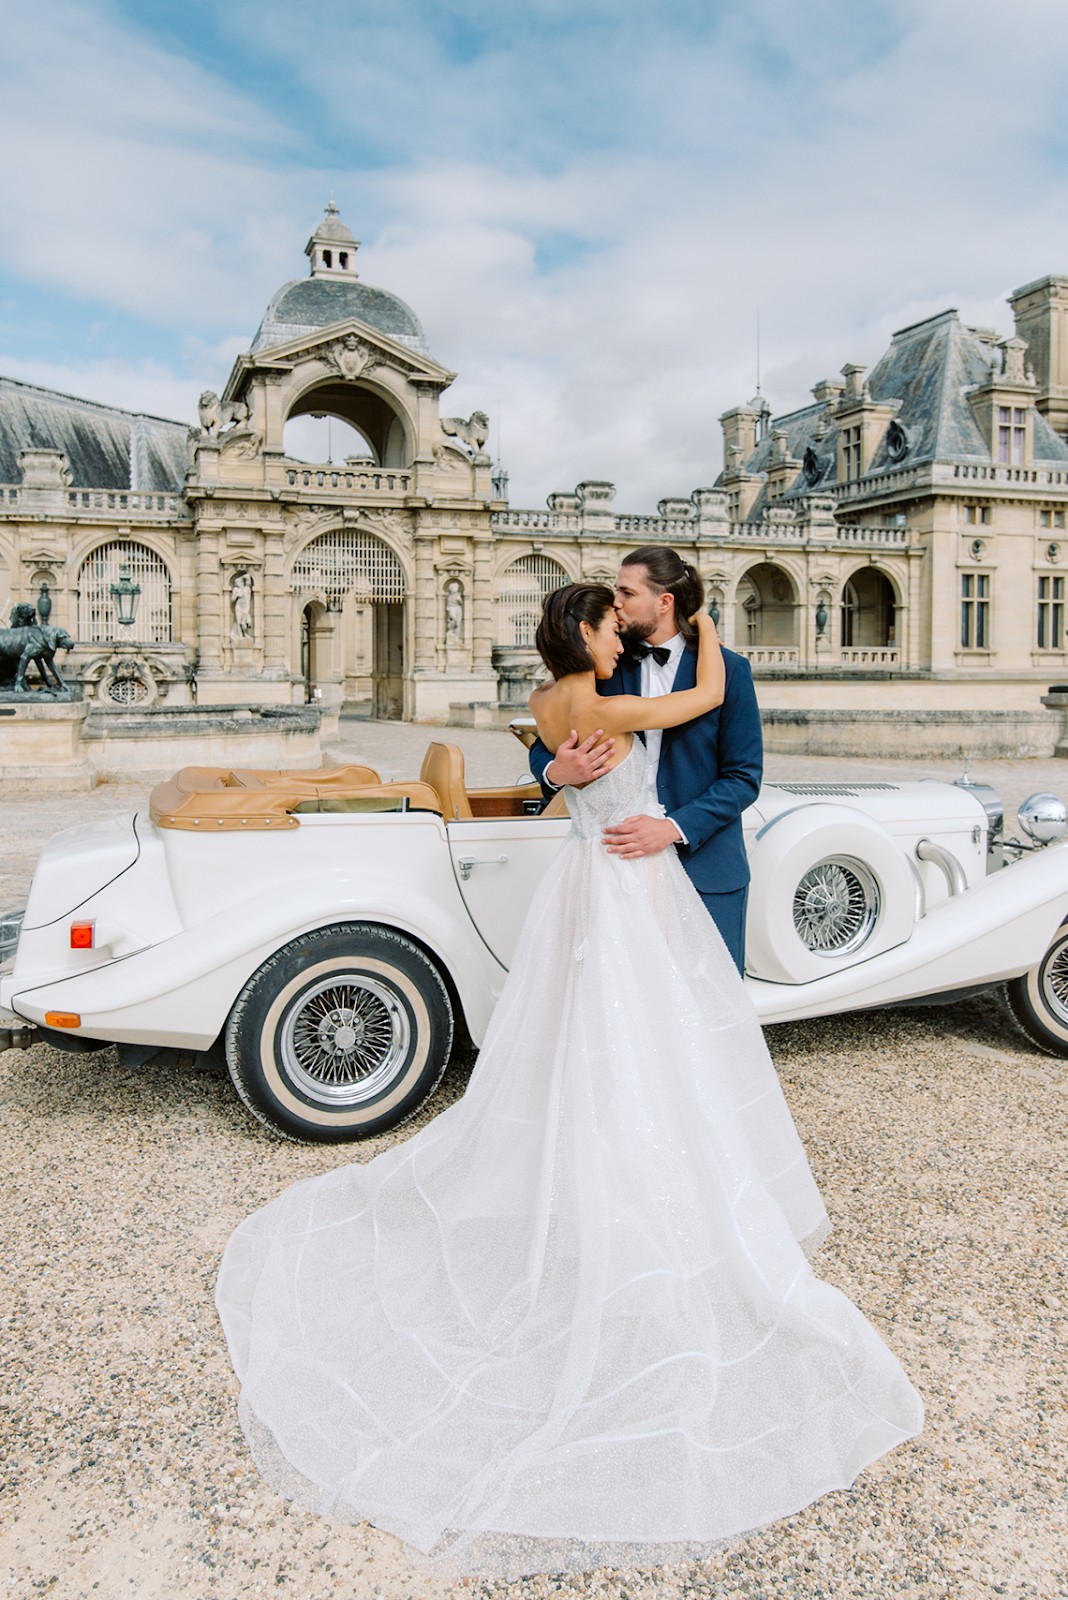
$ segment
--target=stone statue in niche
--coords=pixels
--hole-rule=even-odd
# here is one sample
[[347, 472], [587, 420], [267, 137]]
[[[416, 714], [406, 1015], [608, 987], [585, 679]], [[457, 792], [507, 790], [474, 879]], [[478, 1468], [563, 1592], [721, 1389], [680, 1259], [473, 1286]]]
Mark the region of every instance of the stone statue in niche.
[[233, 618], [231, 637], [235, 643], [250, 639], [252, 635], [252, 602], [253, 582], [251, 574], [246, 570], [240, 570], [234, 574], [230, 587], [230, 596]]
[[447, 583], [445, 590], [445, 640], [446, 648], [459, 648], [463, 641], [464, 603], [463, 587], [459, 580], [453, 579]]

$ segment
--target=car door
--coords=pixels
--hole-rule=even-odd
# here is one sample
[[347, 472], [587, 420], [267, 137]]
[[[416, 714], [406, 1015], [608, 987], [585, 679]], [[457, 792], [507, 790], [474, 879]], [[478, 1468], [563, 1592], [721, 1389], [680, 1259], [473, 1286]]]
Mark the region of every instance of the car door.
[[510, 817], [452, 821], [446, 826], [454, 873], [469, 915], [485, 944], [501, 965], [508, 967], [534, 891], [558, 851], [570, 825], [568, 818]]

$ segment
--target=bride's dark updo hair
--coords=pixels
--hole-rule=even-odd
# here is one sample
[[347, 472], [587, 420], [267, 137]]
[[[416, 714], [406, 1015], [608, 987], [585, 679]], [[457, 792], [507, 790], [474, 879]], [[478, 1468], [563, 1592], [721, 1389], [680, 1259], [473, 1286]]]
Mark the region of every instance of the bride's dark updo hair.
[[689, 619], [704, 607], [704, 585], [696, 569], [682, 559], [674, 549], [662, 546], [646, 546], [633, 551], [623, 558], [622, 566], [645, 566], [650, 586], [657, 592], [669, 592], [674, 599], [676, 621], [679, 631], [689, 644], [696, 642], [696, 630]]
[[580, 630], [580, 623], [585, 622], [594, 629], [599, 627], [606, 614], [613, 609], [614, 592], [605, 585], [588, 583], [576, 583], [559, 588], [546, 596], [535, 638], [535, 645], [544, 663], [556, 681], [570, 674], [591, 671], [593, 663]]

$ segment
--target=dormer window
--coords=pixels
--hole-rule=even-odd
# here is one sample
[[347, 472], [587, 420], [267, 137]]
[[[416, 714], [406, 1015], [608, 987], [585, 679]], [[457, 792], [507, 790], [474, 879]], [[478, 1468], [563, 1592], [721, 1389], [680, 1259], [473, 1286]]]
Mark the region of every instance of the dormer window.
[[845, 429], [843, 435], [843, 448], [844, 476], [846, 481], [854, 481], [860, 478], [862, 474], [861, 452], [862, 444], [862, 428], [857, 425]]
[[1026, 413], [1022, 407], [998, 406], [997, 459], [999, 464], [1018, 466], [1023, 465], [1025, 458], [1026, 428]]

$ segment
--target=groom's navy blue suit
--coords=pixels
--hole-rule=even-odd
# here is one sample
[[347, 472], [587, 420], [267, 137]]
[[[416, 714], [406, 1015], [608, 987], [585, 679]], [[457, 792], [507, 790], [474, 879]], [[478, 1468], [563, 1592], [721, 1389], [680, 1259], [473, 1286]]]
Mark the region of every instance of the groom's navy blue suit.
[[[745, 909], [749, 879], [740, 814], [757, 798], [762, 776], [762, 736], [760, 716], [748, 660], [724, 648], [725, 692], [722, 706], [687, 723], [663, 731], [657, 779], [658, 798], [689, 843], [676, 846], [682, 864], [716, 924], [740, 970], [744, 970]], [[641, 667], [639, 661], [624, 655], [611, 678], [596, 685], [600, 694], [641, 694]], [[696, 648], [683, 649], [671, 693], [695, 687], [696, 680]], [[539, 739], [530, 749], [531, 769], [547, 796], [554, 792], [544, 783], [544, 771], [552, 757]]]

